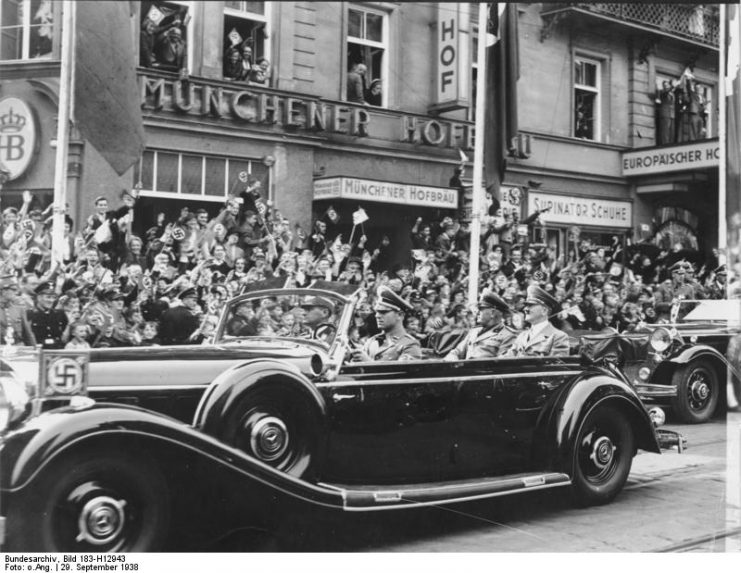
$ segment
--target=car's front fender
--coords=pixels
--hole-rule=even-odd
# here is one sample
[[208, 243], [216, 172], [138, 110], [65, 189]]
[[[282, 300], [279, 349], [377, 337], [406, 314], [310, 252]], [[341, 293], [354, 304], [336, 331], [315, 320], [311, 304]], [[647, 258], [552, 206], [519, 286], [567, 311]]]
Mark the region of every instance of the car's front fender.
[[[341, 508], [343, 503], [340, 494], [285, 474], [179, 421], [137, 407], [114, 404], [94, 404], [84, 408], [65, 407], [47, 412], [26, 421], [17, 429], [4, 435], [0, 444], [0, 489], [5, 496], [26, 487], [55, 461], [74, 450], [95, 452], [103, 448], [110, 452], [123, 451], [136, 453], [145, 447], [152, 460], [162, 461], [171, 456], [182, 461], [186, 455], [207, 465], [213, 477], [214, 472], [222, 472], [239, 477], [244, 485], [250, 483], [259, 488], [267, 488], [272, 494], [283, 493], [292, 498], [327, 507]], [[180, 486], [192, 485], [195, 491], [209, 486], [200, 483], [186, 484], [181, 481], [189, 476], [187, 471], [177, 480]]]
[[579, 430], [589, 412], [599, 405], [611, 405], [623, 412], [631, 424], [636, 439], [637, 447], [646, 451], [660, 453], [660, 449], [653, 426], [644, 406], [633, 388], [624, 381], [608, 375], [590, 373], [581, 376], [568, 383], [551, 404], [541, 415], [537, 426], [533, 452], [534, 462], [542, 466], [543, 460], [549, 460], [549, 466], [556, 470], [571, 474], [572, 462], [572, 455]]

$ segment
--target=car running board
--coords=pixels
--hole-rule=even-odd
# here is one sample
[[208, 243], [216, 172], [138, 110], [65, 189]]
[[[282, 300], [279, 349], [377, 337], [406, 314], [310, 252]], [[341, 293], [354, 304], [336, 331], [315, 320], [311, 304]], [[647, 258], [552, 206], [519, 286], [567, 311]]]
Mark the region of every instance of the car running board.
[[387, 509], [406, 508], [410, 506], [427, 506], [461, 502], [569, 485], [572, 481], [566, 473], [524, 473], [513, 475], [481, 479], [434, 483], [381, 486], [350, 486], [322, 483], [318, 485], [339, 491], [342, 495], [345, 511], [363, 511]]

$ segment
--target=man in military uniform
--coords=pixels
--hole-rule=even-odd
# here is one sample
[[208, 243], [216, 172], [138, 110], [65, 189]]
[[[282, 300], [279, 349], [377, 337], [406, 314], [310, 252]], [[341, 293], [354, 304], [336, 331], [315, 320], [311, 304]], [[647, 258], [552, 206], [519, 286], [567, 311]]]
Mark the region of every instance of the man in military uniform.
[[36, 340], [27, 318], [27, 309], [23, 304], [18, 302], [19, 290], [16, 277], [12, 275], [0, 276], [0, 345], [19, 345], [36, 346]]
[[464, 359], [487, 358], [495, 357], [505, 353], [513, 343], [517, 335], [517, 331], [505, 325], [503, 320], [505, 314], [511, 313], [511, 309], [503, 299], [489, 289], [485, 289], [479, 299], [477, 320], [480, 326], [473, 328], [456, 347], [447, 354], [444, 359], [448, 361]]
[[328, 343], [335, 332], [333, 328], [327, 325], [333, 324], [331, 318], [334, 311], [334, 304], [327, 298], [320, 296], [308, 296], [302, 301], [301, 306], [305, 313], [303, 321], [303, 328], [299, 336], [322, 340]]
[[712, 274], [712, 279], [706, 287], [707, 298], [718, 300], [727, 298], [727, 269], [725, 264], [715, 268]]
[[352, 351], [353, 361], [395, 361], [422, 359], [421, 345], [418, 340], [406, 332], [403, 326], [403, 320], [405, 313], [413, 311], [413, 307], [407, 302], [387, 287], [380, 287], [378, 294], [378, 299], [374, 308], [375, 316], [381, 333], [368, 339], [362, 349], [356, 349]]
[[[671, 273], [671, 282], [665, 281], [658, 287], [655, 293], [655, 307], [659, 320], [669, 321], [671, 318], [671, 310], [674, 303], [680, 299], [691, 300], [701, 298], [698, 294], [694, 286], [686, 281], [686, 276], [687, 268], [691, 264], [684, 260], [676, 262], [670, 269]], [[683, 316], [691, 310], [693, 306], [685, 304], [680, 306], [679, 317]]]
[[34, 310], [29, 311], [28, 315], [34, 335], [38, 343], [47, 349], [60, 349], [64, 347], [69, 338], [69, 323], [66, 313], [62, 310], [53, 308], [57, 299], [54, 285], [50, 282], [40, 282], [34, 290], [36, 297], [36, 305]]
[[173, 345], [188, 344], [190, 337], [196, 332], [199, 327], [200, 322], [199, 317], [198, 296], [195, 288], [185, 288], [177, 297], [182, 301], [182, 305], [173, 307], [164, 312], [162, 316], [161, 323], [160, 336], [164, 345]]
[[527, 295], [525, 303], [525, 319], [531, 326], [519, 335], [505, 355], [509, 357], [528, 356], [569, 356], [569, 338], [566, 333], [554, 327], [548, 320], [550, 316], [558, 312], [560, 305], [558, 301], [543, 289], [534, 285], [527, 287]]

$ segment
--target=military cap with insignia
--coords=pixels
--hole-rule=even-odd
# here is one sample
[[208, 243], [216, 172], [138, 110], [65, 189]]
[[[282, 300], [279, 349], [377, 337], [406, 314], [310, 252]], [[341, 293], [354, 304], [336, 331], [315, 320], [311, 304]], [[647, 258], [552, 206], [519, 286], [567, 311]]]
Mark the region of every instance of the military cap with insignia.
[[526, 305], [533, 304], [541, 305], [549, 309], [551, 313], [557, 312], [560, 308], [560, 304], [557, 299], [556, 299], [543, 289], [535, 285], [530, 285], [527, 289], [527, 295], [525, 303]]
[[303, 308], [309, 308], [317, 306], [327, 308], [330, 312], [334, 312], [334, 303], [326, 297], [318, 296], [306, 296], [300, 306]]
[[37, 296], [44, 294], [56, 294], [55, 288], [53, 283], [48, 281], [41, 281], [34, 290], [34, 292]]
[[713, 271], [715, 275], [722, 274], [727, 274], [727, 268], [725, 264], [722, 264]]
[[197, 298], [197, 292], [195, 288], [191, 287], [185, 287], [177, 296], [178, 298], [182, 300], [189, 297], [193, 297]]
[[380, 287], [377, 293], [378, 297], [375, 305], [374, 310], [390, 310], [404, 313], [415, 310], [408, 302], [395, 293], [386, 286]]
[[512, 310], [504, 299], [489, 289], [484, 289], [479, 299], [479, 308], [481, 309], [490, 308], [498, 310], [501, 312], [512, 312]]

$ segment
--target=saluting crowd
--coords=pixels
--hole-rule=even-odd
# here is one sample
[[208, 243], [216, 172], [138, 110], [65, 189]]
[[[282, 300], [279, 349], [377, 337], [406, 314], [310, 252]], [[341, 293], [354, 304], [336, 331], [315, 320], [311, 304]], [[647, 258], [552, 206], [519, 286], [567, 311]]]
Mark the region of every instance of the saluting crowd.
[[[365, 230], [372, 222], [343, 221], [331, 205], [306, 229], [284, 217], [265, 197], [259, 180], [249, 177], [241, 194], [229, 197], [216, 216], [185, 208], [173, 219], [159, 213], [154, 226], [139, 234], [133, 232], [137, 190], [124, 190], [116, 206], [103, 197], [97, 198], [83, 222], [66, 217], [61, 263], [53, 262], [51, 250], [51, 206], [38, 206], [30, 193], [24, 192], [21, 204], [3, 209], [0, 254], [0, 345], [39, 345], [49, 348], [92, 348], [210, 343], [225, 302], [253, 283], [271, 278], [285, 287], [304, 287], [319, 279], [355, 284], [363, 293], [349, 335], [355, 346], [356, 359], [377, 358], [390, 351], [391, 339], [413, 341], [413, 351], [461, 359], [487, 344], [473, 344], [471, 336], [497, 338], [489, 343], [493, 355], [522, 352], [520, 334], [529, 325], [565, 333], [550, 337], [552, 354], [567, 351], [569, 332], [611, 328], [622, 332], [669, 319], [673, 301], [726, 297], [727, 269], [712, 257], [699, 261], [678, 247], [663, 249], [614, 235], [609, 245], [597, 245], [585, 238], [570, 237], [568, 252], [557, 254], [555, 248], [528, 241], [532, 233], [519, 233], [523, 225], [539, 225], [537, 213], [522, 222], [489, 199], [490, 208], [483, 220], [478, 291], [482, 294], [477, 310], [467, 306], [471, 236], [466, 222], [453, 214], [410, 221], [410, 237], [404, 250], [388, 236], [369, 237]], [[304, 332], [312, 310], [300, 305], [267, 315], [261, 327], [261, 334], [281, 336]], [[386, 343], [365, 344], [380, 332], [394, 333]], [[398, 320], [382, 315], [392, 309]]]

